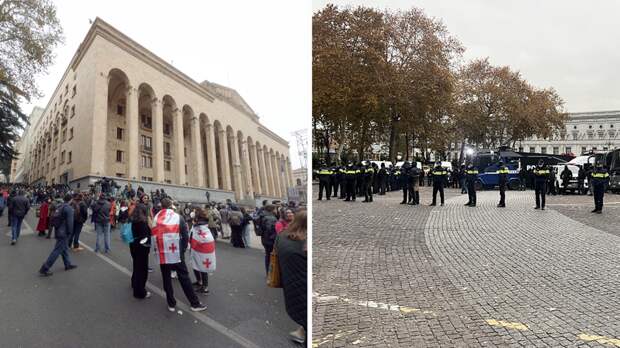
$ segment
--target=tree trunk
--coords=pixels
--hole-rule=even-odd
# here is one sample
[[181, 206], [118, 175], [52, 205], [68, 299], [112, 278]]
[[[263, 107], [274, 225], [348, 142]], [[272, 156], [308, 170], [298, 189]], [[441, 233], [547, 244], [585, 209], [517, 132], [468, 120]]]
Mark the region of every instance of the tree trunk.
[[465, 139], [463, 139], [461, 143], [461, 147], [459, 157], [459, 166], [462, 162], [463, 164], [463, 159], [465, 143]]

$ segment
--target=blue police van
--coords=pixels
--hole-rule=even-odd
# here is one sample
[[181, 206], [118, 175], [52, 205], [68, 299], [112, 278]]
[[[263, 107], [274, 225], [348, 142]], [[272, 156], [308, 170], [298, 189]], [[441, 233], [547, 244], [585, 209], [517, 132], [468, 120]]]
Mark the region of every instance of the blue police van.
[[508, 189], [515, 190], [521, 186], [521, 181], [519, 176], [520, 168], [520, 161], [521, 155], [513, 151], [506, 150], [497, 151], [479, 152], [473, 160], [474, 167], [478, 169], [479, 172], [476, 184], [476, 189], [492, 189], [499, 185], [499, 175], [497, 172], [499, 168], [499, 162], [503, 161], [504, 165], [509, 171], [507, 185]]

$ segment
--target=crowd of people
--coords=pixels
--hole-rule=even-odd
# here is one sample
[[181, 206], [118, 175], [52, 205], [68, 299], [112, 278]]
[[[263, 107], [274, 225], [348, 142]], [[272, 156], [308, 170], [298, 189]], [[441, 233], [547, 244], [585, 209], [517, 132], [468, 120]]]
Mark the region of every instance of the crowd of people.
[[[132, 260], [131, 284], [134, 298], [149, 299], [151, 294], [146, 288], [149, 273], [153, 271], [149, 266], [149, 255], [153, 254], [159, 262], [168, 309], [175, 312], [177, 303], [173, 293], [172, 278], [178, 279], [192, 311], [205, 311], [206, 307], [198, 296], [209, 294], [209, 273], [216, 271], [215, 244], [218, 238], [229, 240], [234, 248], [249, 248], [259, 236], [265, 255], [265, 275], [269, 270], [271, 252], [277, 250], [287, 313], [300, 327], [289, 334], [292, 340], [303, 343], [306, 338], [307, 313], [306, 304], [307, 274], [306, 211], [292, 202], [264, 201], [259, 208], [239, 206], [229, 200], [219, 203], [199, 204], [175, 202], [162, 188], [148, 194], [139, 185], [135, 190], [130, 183], [122, 188], [111, 180], [104, 178], [86, 191], [79, 192], [66, 185], [36, 186], [9, 184], [0, 188], [0, 217], [8, 206], [8, 221], [12, 228], [11, 245], [18, 242], [23, 219], [34, 206], [38, 220], [36, 230], [37, 236], [49, 239], [55, 237], [55, 246], [38, 271], [41, 276], [52, 276], [51, 269], [60, 256], [67, 271], [77, 268], [70, 253], [84, 251], [80, 243], [80, 232], [90, 220], [96, 235], [95, 252], [110, 253], [112, 245], [112, 231], [117, 230], [128, 247]], [[195, 279], [191, 281], [190, 274], [186, 265], [186, 253]]]

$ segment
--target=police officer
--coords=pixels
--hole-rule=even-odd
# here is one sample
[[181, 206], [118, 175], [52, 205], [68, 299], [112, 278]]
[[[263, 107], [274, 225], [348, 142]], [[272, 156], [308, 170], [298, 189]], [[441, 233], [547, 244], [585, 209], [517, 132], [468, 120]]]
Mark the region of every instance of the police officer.
[[330, 183], [331, 187], [332, 197], [338, 197], [339, 179], [339, 174], [338, 167], [334, 166], [329, 169], [333, 172], [330, 176]]
[[594, 197], [595, 209], [591, 212], [601, 214], [603, 206], [603, 200], [606, 187], [609, 182], [609, 174], [607, 170], [601, 161], [598, 161], [595, 166], [591, 174], [592, 189]]
[[437, 192], [440, 192], [441, 206], [444, 206], [444, 186], [447, 179], [447, 175], [448, 173], [446, 169], [441, 166], [441, 162], [438, 161], [433, 169], [429, 173], [429, 179], [432, 179], [433, 189], [433, 198], [432, 202], [429, 206], [436, 206], [436, 198]]
[[345, 186], [346, 196], [345, 201], [356, 201], [356, 181], [359, 170], [352, 164], [354, 163], [349, 163], [344, 172]]
[[379, 187], [379, 195], [385, 195], [387, 182], [388, 172], [385, 166], [385, 163], [381, 163], [381, 168], [380, 168], [378, 173]]
[[326, 193], [326, 200], [330, 200], [331, 192], [331, 187], [330, 183], [332, 171], [329, 167], [324, 167], [320, 169], [317, 174], [319, 181], [319, 188], [318, 201], [322, 200], [323, 194], [324, 189]]
[[356, 192], [357, 196], [361, 196], [364, 195], [364, 186], [365, 182], [364, 180], [365, 176], [366, 166], [363, 162], [359, 162], [357, 166], [358, 171], [356, 179]]
[[577, 181], [578, 179], [578, 194], [584, 194], [584, 184], [586, 176], [586, 172], [583, 166], [579, 166], [578, 176]]
[[546, 183], [550, 174], [549, 168], [545, 165], [543, 160], [541, 159], [538, 163], [537, 167], [533, 170], [534, 178], [535, 193], [536, 205], [535, 209], [540, 209], [545, 210], [545, 205]]
[[477, 180], [478, 176], [478, 171], [470, 161], [467, 165], [465, 172], [468, 196], [468, 203], [464, 206], [474, 207], [476, 206], [477, 200], [475, 184]]
[[410, 171], [410, 184], [409, 199], [409, 203], [413, 205], [419, 205], [419, 179], [421, 170], [417, 166], [415, 162], [413, 162]]
[[367, 164], [367, 165], [364, 171], [363, 184], [364, 193], [365, 199], [363, 202], [373, 202], [373, 185], [375, 173], [375, 168], [371, 165]]
[[344, 200], [346, 197], [346, 176], [345, 171], [346, 173], [346, 167], [342, 166], [340, 166], [338, 170], [339, 174], [340, 188], [340, 199]]
[[563, 194], [566, 194], [568, 186], [572, 177], [572, 173], [568, 167], [566, 164], [563, 170], [560, 175], [560, 179], [562, 180]]
[[499, 180], [498, 183], [500, 196], [500, 200], [498, 205], [496, 206], [499, 207], [505, 207], [505, 192], [508, 180], [508, 175], [509, 171], [507, 167], [504, 165], [503, 161], [499, 161], [499, 167], [497, 171], [498, 176]]
[[409, 162], [405, 161], [400, 169], [400, 173], [401, 184], [403, 195], [403, 199], [400, 204], [407, 204], [408, 200], [407, 195], [408, 197], [410, 182], [409, 184], [410, 178], [410, 167]]

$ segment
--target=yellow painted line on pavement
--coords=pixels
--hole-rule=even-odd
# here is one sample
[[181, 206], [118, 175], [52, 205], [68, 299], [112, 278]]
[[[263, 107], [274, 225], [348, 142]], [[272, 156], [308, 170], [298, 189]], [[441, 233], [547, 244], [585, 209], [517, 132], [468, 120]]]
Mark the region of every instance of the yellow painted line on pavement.
[[583, 334], [583, 333], [579, 335], [578, 334], [578, 339], [589, 342], [594, 341], [598, 343], [604, 344], [608, 344], [620, 347], [620, 339], [616, 338], [612, 338], [603, 336], [595, 335]]
[[520, 330], [521, 331], [525, 331], [529, 329], [526, 325], [521, 323], [515, 322], [511, 322], [500, 320], [491, 319], [487, 319], [486, 321], [489, 325], [498, 327], [502, 327], [510, 329]]

